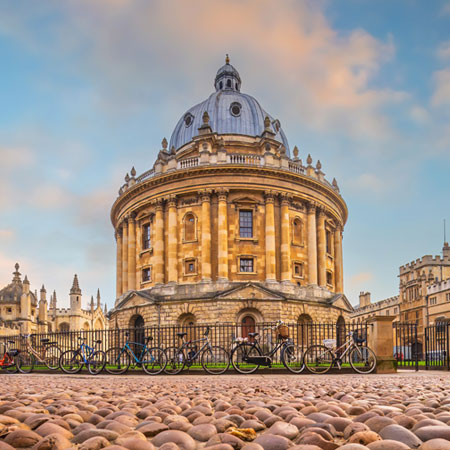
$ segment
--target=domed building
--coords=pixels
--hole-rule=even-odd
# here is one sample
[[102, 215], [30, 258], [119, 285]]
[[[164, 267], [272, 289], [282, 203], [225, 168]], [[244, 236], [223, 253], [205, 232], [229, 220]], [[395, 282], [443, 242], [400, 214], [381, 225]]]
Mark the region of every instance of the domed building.
[[335, 321], [353, 310], [343, 293], [342, 231], [347, 219], [347, 208], [334, 179], [332, 183], [326, 180], [319, 161], [313, 166], [309, 154], [304, 165], [295, 146], [292, 153], [280, 121], [266, 112], [255, 98], [241, 92], [241, 77], [227, 57], [225, 65], [219, 69], [214, 81], [215, 91], [204, 101], [191, 108], [181, 116], [168, 143], [165, 138], [153, 168], [137, 176], [134, 167], [127, 176], [112, 207], [111, 216], [117, 243], [117, 297], [114, 309], [110, 311], [111, 326], [123, 327], [148, 325], [228, 322], [249, 324], [264, 321], [318, 322]]

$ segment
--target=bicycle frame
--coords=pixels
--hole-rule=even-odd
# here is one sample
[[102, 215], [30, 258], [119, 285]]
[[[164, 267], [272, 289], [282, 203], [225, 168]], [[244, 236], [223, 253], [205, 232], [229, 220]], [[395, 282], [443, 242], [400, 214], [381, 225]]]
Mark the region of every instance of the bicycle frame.
[[[346, 342], [339, 347], [335, 349], [329, 349], [331, 352], [333, 356], [333, 363], [336, 363], [339, 369], [341, 369], [341, 362], [350, 351], [354, 348], [356, 348], [361, 356], [361, 351], [359, 347], [355, 343], [353, 339], [353, 335], [351, 334], [350, 333], [350, 338], [346, 340]], [[345, 348], [345, 349], [341, 354], [337, 354], [343, 349]]]
[[94, 353], [95, 349], [95, 347], [91, 347], [86, 344], [82, 342], [79, 347], [76, 351], [76, 354], [80, 354], [82, 356], [84, 365], [85, 364], [87, 364], [89, 360], [88, 358]]
[[[254, 342], [249, 342], [251, 343], [253, 347], [255, 347], [261, 352], [262, 356], [272, 358], [276, 353], [279, 350], [290, 343], [291, 342], [290, 338], [285, 339], [281, 339], [277, 337], [276, 343], [274, 348], [267, 353], [264, 353], [259, 342], [260, 341], [256, 335]], [[273, 328], [266, 328], [261, 331], [265, 331], [269, 330], [273, 331]]]
[[7, 368], [12, 366], [15, 364], [14, 359], [10, 354], [9, 348], [7, 342], [4, 342], [4, 347], [5, 347], [2, 359], [0, 359], [0, 368]]
[[180, 351], [186, 348], [186, 349], [190, 349], [193, 344], [201, 342], [205, 342], [204, 343], [198, 351], [194, 350], [195, 354], [191, 356], [188, 351], [188, 360], [195, 360], [199, 355], [205, 348], [211, 347], [208, 336], [195, 340], [191, 341], [185, 341], [183, 336], [182, 342], [182, 346], [178, 349]]
[[33, 347], [32, 346], [30, 342], [30, 337], [32, 336], [25, 336], [26, 344], [26, 350], [32, 354], [39, 362], [44, 363], [44, 353], [46, 349], [45, 346], [46, 346], [44, 343], [44, 349], [42, 350], [42, 354], [39, 354], [37, 350]]
[[142, 363], [142, 358], [145, 352], [148, 348], [146, 343], [142, 344], [137, 342], [131, 342], [131, 344], [140, 346], [142, 348], [139, 357], [134, 353], [130, 345], [130, 342], [127, 340], [125, 344], [122, 348], [121, 351], [118, 356], [117, 360], [120, 360], [121, 355], [125, 352], [126, 352], [135, 359], [135, 363], [140, 364]]

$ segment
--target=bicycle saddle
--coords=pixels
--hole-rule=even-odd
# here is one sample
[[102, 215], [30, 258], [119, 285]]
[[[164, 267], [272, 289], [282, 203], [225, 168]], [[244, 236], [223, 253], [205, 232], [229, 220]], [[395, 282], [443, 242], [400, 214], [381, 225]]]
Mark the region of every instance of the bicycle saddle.
[[257, 332], [252, 332], [248, 333], [248, 336], [250, 337], [254, 337], [259, 335], [259, 333]]
[[366, 339], [361, 337], [361, 338], [356, 335], [353, 336], [354, 341], [358, 344], [362, 344], [363, 343], [367, 340]]
[[177, 336], [181, 338], [187, 335], [187, 333], [185, 332], [183, 333], [177, 333]]
[[50, 340], [47, 338], [43, 338], [45, 339], [41, 339], [41, 343], [48, 343]]
[[15, 342], [16, 341], [8, 340], [9, 345], [10, 344], [14, 344]]
[[102, 340], [96, 340], [95, 343], [100, 344], [102, 343]]

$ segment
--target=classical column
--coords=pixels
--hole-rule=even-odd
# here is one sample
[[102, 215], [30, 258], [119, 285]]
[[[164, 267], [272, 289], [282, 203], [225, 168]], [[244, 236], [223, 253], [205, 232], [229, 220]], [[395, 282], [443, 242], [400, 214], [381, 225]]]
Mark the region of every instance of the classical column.
[[307, 221], [308, 243], [308, 268], [309, 266], [308, 274], [309, 284], [317, 285], [317, 247], [316, 224], [316, 207], [314, 203], [308, 203], [307, 212]]
[[276, 281], [276, 255], [275, 232], [274, 198], [274, 194], [271, 190], [265, 193], [265, 234], [266, 238], [265, 242], [266, 250], [265, 248], [266, 268], [266, 281]]
[[339, 293], [343, 293], [343, 268], [342, 245], [342, 225], [339, 224], [336, 228], [334, 234], [334, 254], [335, 268], [334, 272], [335, 280], [335, 292]]
[[128, 290], [128, 227], [127, 218], [125, 218], [123, 222], [122, 229], [123, 238], [122, 243], [122, 293], [126, 293]]
[[216, 191], [218, 196], [218, 279], [223, 281], [228, 280], [228, 212], [227, 199], [228, 189], [221, 188]]
[[157, 199], [155, 209], [155, 239], [153, 245], [154, 253], [154, 257], [153, 278], [156, 284], [164, 284], [165, 275], [164, 254], [164, 224], [163, 203], [163, 199]]
[[211, 281], [211, 190], [204, 190], [199, 192], [201, 199], [201, 265], [202, 281]]
[[122, 293], [122, 236], [122, 229], [118, 225], [116, 233], [116, 298], [120, 297]]
[[178, 281], [178, 235], [177, 210], [177, 201], [175, 195], [171, 195], [168, 200], [168, 270], [168, 283], [177, 283]]
[[290, 253], [290, 243], [289, 239], [290, 231], [289, 202], [289, 196], [286, 194], [282, 194], [281, 199], [281, 281], [291, 281]]
[[128, 225], [128, 290], [136, 290], [136, 223], [134, 214], [129, 216]]
[[318, 278], [319, 286], [326, 287], [327, 282], [326, 279], [326, 241], [325, 218], [325, 213], [324, 209], [320, 208], [318, 212], [317, 223], [317, 241], [318, 263]]

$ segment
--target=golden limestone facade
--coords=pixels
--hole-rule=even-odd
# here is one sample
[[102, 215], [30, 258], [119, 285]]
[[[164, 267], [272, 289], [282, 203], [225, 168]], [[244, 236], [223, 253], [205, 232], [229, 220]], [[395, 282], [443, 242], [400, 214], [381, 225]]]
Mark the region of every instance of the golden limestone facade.
[[326, 181], [319, 162], [313, 168], [311, 156], [303, 165], [296, 147], [292, 159], [279, 122], [267, 115], [252, 97], [240, 93], [240, 77], [228, 61], [216, 76], [216, 92], [206, 101], [189, 110], [180, 120], [172, 136], [170, 150], [165, 138], [153, 168], [137, 177], [133, 167], [112, 208], [111, 217], [115, 232], [117, 251], [117, 296], [115, 307], [110, 313], [111, 326], [124, 327], [142, 325], [284, 320], [289, 321], [335, 321], [353, 309], [343, 294], [342, 232], [347, 218], [347, 208], [335, 181]]
[[82, 308], [82, 292], [79, 286], [77, 275], [74, 276], [73, 284], [70, 290], [70, 308], [58, 308], [55, 290], [50, 297], [50, 302], [47, 301], [47, 293], [44, 285], [40, 290], [39, 301], [37, 291], [33, 293], [30, 287], [30, 283], [27, 277], [22, 281], [18, 263], [16, 264], [12, 282], [0, 290], [0, 336], [36, 333], [59, 332], [85, 330], [102, 330], [107, 328], [106, 307], [102, 311], [100, 294], [97, 290], [96, 304], [92, 296], [88, 310]]

